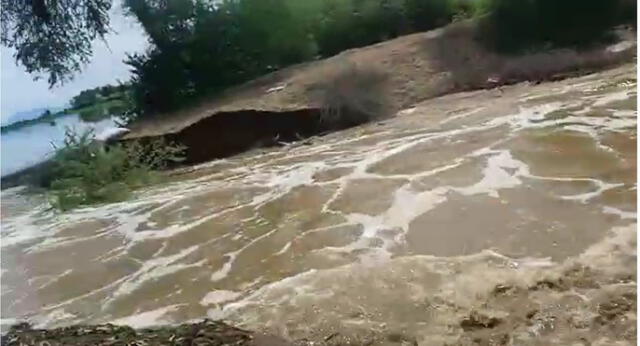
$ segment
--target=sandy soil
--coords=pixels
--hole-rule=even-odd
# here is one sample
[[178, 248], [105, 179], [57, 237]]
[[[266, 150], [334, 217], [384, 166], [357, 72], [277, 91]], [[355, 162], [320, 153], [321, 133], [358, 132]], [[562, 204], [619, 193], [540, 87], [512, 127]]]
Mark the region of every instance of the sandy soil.
[[[348, 65], [365, 66], [377, 68], [389, 74], [389, 89], [393, 90], [391, 100], [395, 109], [403, 109], [426, 99], [450, 93], [491, 87], [525, 81], [538, 81], [565, 78], [573, 74], [592, 72], [635, 60], [635, 34], [625, 30], [618, 31], [622, 41], [616, 45], [596, 48], [587, 51], [559, 50], [519, 56], [504, 56], [487, 51], [475, 39], [475, 30], [472, 22], [461, 22], [443, 28], [424, 33], [413, 34], [365, 47], [348, 50], [330, 58], [288, 67], [229, 90], [225, 94], [203, 102], [199, 105], [169, 114], [160, 114], [131, 125], [131, 131], [124, 139], [163, 135], [177, 132], [205, 118], [221, 113], [251, 110], [280, 112], [320, 107], [313, 97], [313, 87], [327, 75]], [[487, 81], [494, 77], [498, 82]]]

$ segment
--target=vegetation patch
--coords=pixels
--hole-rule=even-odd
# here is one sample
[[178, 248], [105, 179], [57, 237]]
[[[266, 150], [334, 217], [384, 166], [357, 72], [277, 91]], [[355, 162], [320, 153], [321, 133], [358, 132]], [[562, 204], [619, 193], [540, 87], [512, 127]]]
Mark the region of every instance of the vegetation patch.
[[[362, 47], [403, 35], [441, 27], [457, 20], [471, 18], [479, 24], [477, 39], [495, 51], [513, 53], [546, 51], [558, 47], [583, 47], [612, 38], [611, 29], [621, 23], [635, 25], [637, 2], [633, 0], [300, 0], [249, 0], [217, 1], [183, 0], [161, 1], [123, 0], [123, 5], [128, 15], [139, 22], [149, 40], [149, 50], [128, 56], [126, 62], [132, 71], [131, 88], [132, 106], [122, 119], [126, 122], [134, 121], [140, 117], [152, 117], [193, 105], [203, 99], [218, 95], [225, 90], [287, 66], [331, 56], [352, 48]], [[70, 6], [70, 0], [60, 0], [63, 5], [46, 7], [44, 1], [28, 2], [4, 1], [2, 43], [16, 49], [15, 59], [31, 73], [47, 73], [51, 86], [67, 80], [89, 60], [92, 40], [109, 32], [109, 12], [111, 1], [97, 0]], [[74, 99], [74, 108], [87, 106], [78, 104], [96, 95], [95, 90], [88, 90]], [[59, 37], [64, 37], [69, 46], [59, 47]], [[468, 66], [478, 65], [476, 61], [469, 61]], [[76, 16], [77, 12], [91, 15]]]
[[[245, 0], [222, 2], [217, 6], [204, 6], [201, 2], [190, 0], [151, 3], [129, 0], [124, 2], [130, 14], [138, 19], [149, 36], [151, 48], [147, 53], [130, 56], [127, 61], [133, 73], [132, 85], [135, 110], [127, 115], [126, 120], [132, 121], [139, 117], [149, 117], [187, 107], [206, 97], [211, 97], [228, 88], [293, 64], [328, 57], [353, 48], [362, 47], [410, 33], [433, 29], [461, 19], [473, 18], [479, 25], [474, 27], [476, 38], [492, 51], [512, 53], [543, 51], [557, 47], [583, 47], [609, 38], [611, 29], [615, 24], [635, 22], [635, 16], [629, 14], [635, 3], [627, 0], [480, 0], [476, 1], [460, 0]], [[575, 62], [571, 56], [563, 56], [558, 65], [590, 65], [590, 62]], [[476, 62], [469, 62], [465, 71], [471, 71]], [[536, 61], [556, 59], [540, 55]], [[513, 75], [521, 72], [506, 71]], [[524, 71], [536, 75], [537, 71]]]
[[388, 88], [388, 74], [380, 69], [371, 66], [363, 67], [350, 62], [340, 63], [337, 69], [330, 71], [323, 71], [324, 78], [310, 88], [310, 94], [321, 107], [320, 122], [323, 126], [330, 128], [341, 128], [348, 127], [389, 116], [394, 109]]
[[83, 121], [90, 122], [95, 122], [113, 116], [120, 116], [132, 107], [131, 102], [130, 85], [121, 83], [118, 85], [107, 85], [91, 89], [84, 90], [70, 100], [71, 108], [65, 111], [67, 113], [77, 113]]
[[64, 113], [64, 111], [56, 113], [52, 113], [48, 110], [45, 110], [39, 117], [32, 119], [18, 121], [10, 124], [0, 127], [0, 132], [5, 133], [23, 128], [32, 125], [44, 123], [48, 123], [53, 126], [57, 123], [55, 123], [56, 118]]
[[51, 205], [60, 210], [68, 210], [83, 205], [121, 201], [127, 199], [133, 189], [158, 181], [160, 177], [155, 171], [164, 168], [169, 162], [179, 162], [183, 160], [182, 154], [186, 147], [167, 143], [160, 138], [146, 143], [136, 142], [106, 146], [104, 142], [95, 140], [93, 131], [90, 130], [80, 134], [68, 129], [62, 146], [58, 148], [54, 156], [50, 168], [51, 182], [49, 187], [51, 194]]
[[445, 25], [456, 19], [469, 17], [473, 12], [472, 2], [463, 0], [246, 0], [221, 2], [216, 6], [206, 6], [201, 2], [190, 0], [147, 3], [135, 0], [126, 0], [125, 5], [131, 15], [138, 19], [149, 36], [151, 48], [147, 53], [131, 55], [127, 61], [133, 73], [132, 83], [137, 115], [126, 119], [130, 121], [140, 116], [149, 117], [189, 106], [204, 98], [217, 94], [228, 88], [294, 64], [331, 56], [348, 49], [361, 47], [411, 33]]
[[78, 114], [81, 120], [88, 122], [96, 122], [113, 116], [122, 117], [128, 110], [132, 108], [131, 102], [130, 87], [128, 84], [121, 84], [117, 86], [107, 85], [91, 89], [84, 90], [70, 100], [70, 107], [55, 113], [47, 110], [38, 117], [31, 119], [19, 121], [0, 127], [2, 133], [17, 130], [26, 127], [38, 124], [46, 124], [55, 125], [58, 118], [69, 114]]
[[86, 122], [96, 122], [108, 118], [112, 116], [119, 116], [123, 114], [128, 110], [130, 106], [127, 102], [122, 99], [114, 99], [107, 101], [98, 103], [85, 107], [74, 110], [72, 111], [78, 114], [81, 119]]
[[632, 1], [620, 0], [481, 0], [477, 2], [476, 14], [483, 17], [481, 21], [480, 39], [490, 47], [500, 52], [513, 53], [542, 50], [557, 47], [583, 47], [596, 43], [612, 39], [611, 28], [615, 25], [625, 23], [635, 23], [636, 4]]

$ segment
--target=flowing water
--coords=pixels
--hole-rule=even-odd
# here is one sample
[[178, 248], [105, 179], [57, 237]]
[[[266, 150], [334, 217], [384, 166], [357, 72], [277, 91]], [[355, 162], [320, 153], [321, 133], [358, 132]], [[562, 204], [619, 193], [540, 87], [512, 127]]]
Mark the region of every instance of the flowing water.
[[611, 338], [635, 339], [635, 302], [620, 314], [606, 315], [600, 307], [613, 300], [627, 302], [635, 292], [636, 154], [636, 66], [630, 66], [566, 81], [444, 96], [402, 111], [394, 118], [280, 148], [256, 150], [227, 160], [215, 161], [173, 176], [167, 184], [146, 189], [130, 201], [58, 214], [48, 208], [44, 197], [25, 194], [19, 187], [2, 194], [2, 313], [4, 326], [24, 317], [42, 326], [104, 322], [127, 323], [137, 326], [183, 322], [204, 317], [221, 318], [244, 327], [272, 332], [294, 339], [325, 340], [363, 340], [373, 335], [384, 335], [384, 342], [414, 342], [424, 345], [443, 345], [471, 332], [475, 340], [501, 329], [513, 344], [574, 340], [581, 335], [607, 345]]

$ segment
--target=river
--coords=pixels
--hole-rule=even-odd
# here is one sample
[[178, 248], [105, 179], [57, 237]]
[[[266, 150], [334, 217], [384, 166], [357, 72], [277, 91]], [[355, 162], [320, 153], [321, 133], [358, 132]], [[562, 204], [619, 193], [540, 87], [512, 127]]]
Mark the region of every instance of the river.
[[389, 119], [278, 148], [258, 149], [229, 159], [210, 162], [173, 176], [168, 183], [139, 191], [131, 201], [80, 209], [62, 214], [50, 210], [43, 196], [29, 195], [17, 187], [2, 193], [2, 313], [4, 326], [24, 317], [43, 327], [75, 323], [128, 323], [138, 327], [210, 317], [296, 339], [349, 341], [382, 335], [387, 342], [415, 341], [419, 345], [443, 345], [464, 337], [489, 338], [499, 331], [514, 344], [567, 344], [582, 337], [603, 345], [612, 340], [629, 340], [625, 330], [635, 330], [635, 306], [596, 325], [605, 303], [636, 292], [636, 67], [632, 65], [564, 81], [449, 95], [424, 102]]
[[14, 173], [39, 163], [50, 157], [54, 151], [54, 145], [61, 145], [67, 128], [74, 129], [79, 132], [92, 128], [97, 134], [108, 128], [115, 126], [115, 121], [109, 118], [96, 122], [85, 122], [81, 120], [77, 114], [67, 114], [56, 118], [55, 124], [41, 123], [28, 126], [15, 130], [4, 133], [0, 137], [1, 158], [0, 173], [3, 176]]

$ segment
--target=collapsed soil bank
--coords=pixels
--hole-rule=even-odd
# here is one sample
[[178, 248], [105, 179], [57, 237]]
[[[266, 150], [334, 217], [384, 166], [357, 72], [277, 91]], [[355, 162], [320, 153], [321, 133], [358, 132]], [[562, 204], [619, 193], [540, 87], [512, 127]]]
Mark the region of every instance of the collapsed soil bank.
[[636, 44], [636, 32], [622, 27], [615, 31], [619, 41], [614, 44], [600, 44], [585, 50], [567, 49], [549, 49], [518, 55], [504, 55], [486, 49], [477, 39], [477, 29], [473, 21], [464, 21], [431, 31], [412, 34], [364, 47], [346, 50], [332, 57], [287, 67], [227, 90], [223, 94], [203, 100], [200, 104], [164, 114], [153, 114], [130, 125], [131, 133], [124, 135], [126, 139], [160, 136], [178, 132], [204, 119], [238, 111], [253, 110], [280, 112], [319, 107], [313, 94], [313, 86], [326, 81], [327, 77], [349, 66], [367, 67], [388, 73], [389, 98], [398, 109], [408, 108], [427, 99], [458, 92], [488, 88], [527, 81], [549, 81], [602, 70], [635, 60]]
[[231, 156], [253, 148], [275, 146], [305, 138], [329, 130], [329, 126], [324, 125], [320, 120], [320, 110], [310, 108], [291, 111], [276, 112], [248, 110], [220, 113], [202, 120], [176, 133], [172, 133], [162, 137], [171, 142], [180, 143], [187, 147], [183, 164], [195, 164], [207, 161]]
[[[389, 88], [394, 106], [401, 109], [410, 107], [420, 101], [453, 93], [494, 87], [528, 81], [536, 82], [558, 80], [608, 69], [635, 60], [636, 33], [629, 30], [618, 30], [620, 42], [614, 45], [595, 47], [589, 51], [555, 50], [517, 56], [504, 56], [487, 51], [475, 41], [473, 24], [464, 22], [429, 32], [408, 35], [366, 47], [348, 50], [328, 59], [292, 66], [231, 89], [224, 94], [201, 105], [172, 114], [154, 117], [132, 124], [130, 133], [124, 136], [123, 140], [163, 138], [188, 146], [186, 165], [194, 164], [234, 155], [253, 148], [278, 145], [297, 140], [330, 130], [338, 130], [346, 126], [323, 126], [318, 119], [319, 111], [309, 94], [309, 86], [326, 78], [326, 74], [348, 63], [365, 66], [375, 66], [390, 73]], [[24, 184], [42, 185], [48, 179], [46, 162], [1, 178], [2, 189]]]
[[[221, 113], [204, 119], [178, 132], [160, 136], [137, 139], [143, 142], [159, 138], [163, 138], [170, 142], [186, 145], [185, 160], [180, 164], [187, 165], [197, 164], [210, 160], [229, 157], [254, 148], [276, 146], [299, 140], [328, 131], [348, 127], [344, 125], [331, 125], [324, 123], [320, 120], [320, 109], [308, 108], [296, 110], [277, 112], [267, 111], [245, 110]], [[29, 184], [37, 186], [47, 186], [51, 179], [50, 173], [51, 161], [47, 160], [39, 164], [8, 175], [1, 178], [1, 184], [3, 189], [17, 186], [23, 184]], [[123, 144], [129, 140], [122, 140]]]
[[238, 154], [252, 148], [276, 145], [280, 142], [293, 141], [325, 131], [342, 129], [346, 126], [324, 126], [318, 121], [319, 105], [313, 96], [313, 85], [326, 80], [327, 76], [350, 65], [372, 67], [388, 73], [389, 100], [395, 109], [405, 109], [425, 100], [459, 92], [486, 89], [524, 82], [556, 81], [609, 69], [635, 60], [636, 32], [622, 27], [616, 30], [619, 41], [615, 44], [597, 46], [587, 50], [559, 49], [513, 56], [498, 54], [487, 50], [477, 42], [475, 28], [472, 22], [462, 22], [428, 32], [409, 35], [365, 47], [348, 50], [330, 58], [289, 67], [228, 90], [224, 95], [207, 101], [200, 105], [171, 114], [152, 116], [131, 125], [131, 132], [125, 135], [122, 140], [157, 138], [162, 137], [189, 146], [186, 165]]

